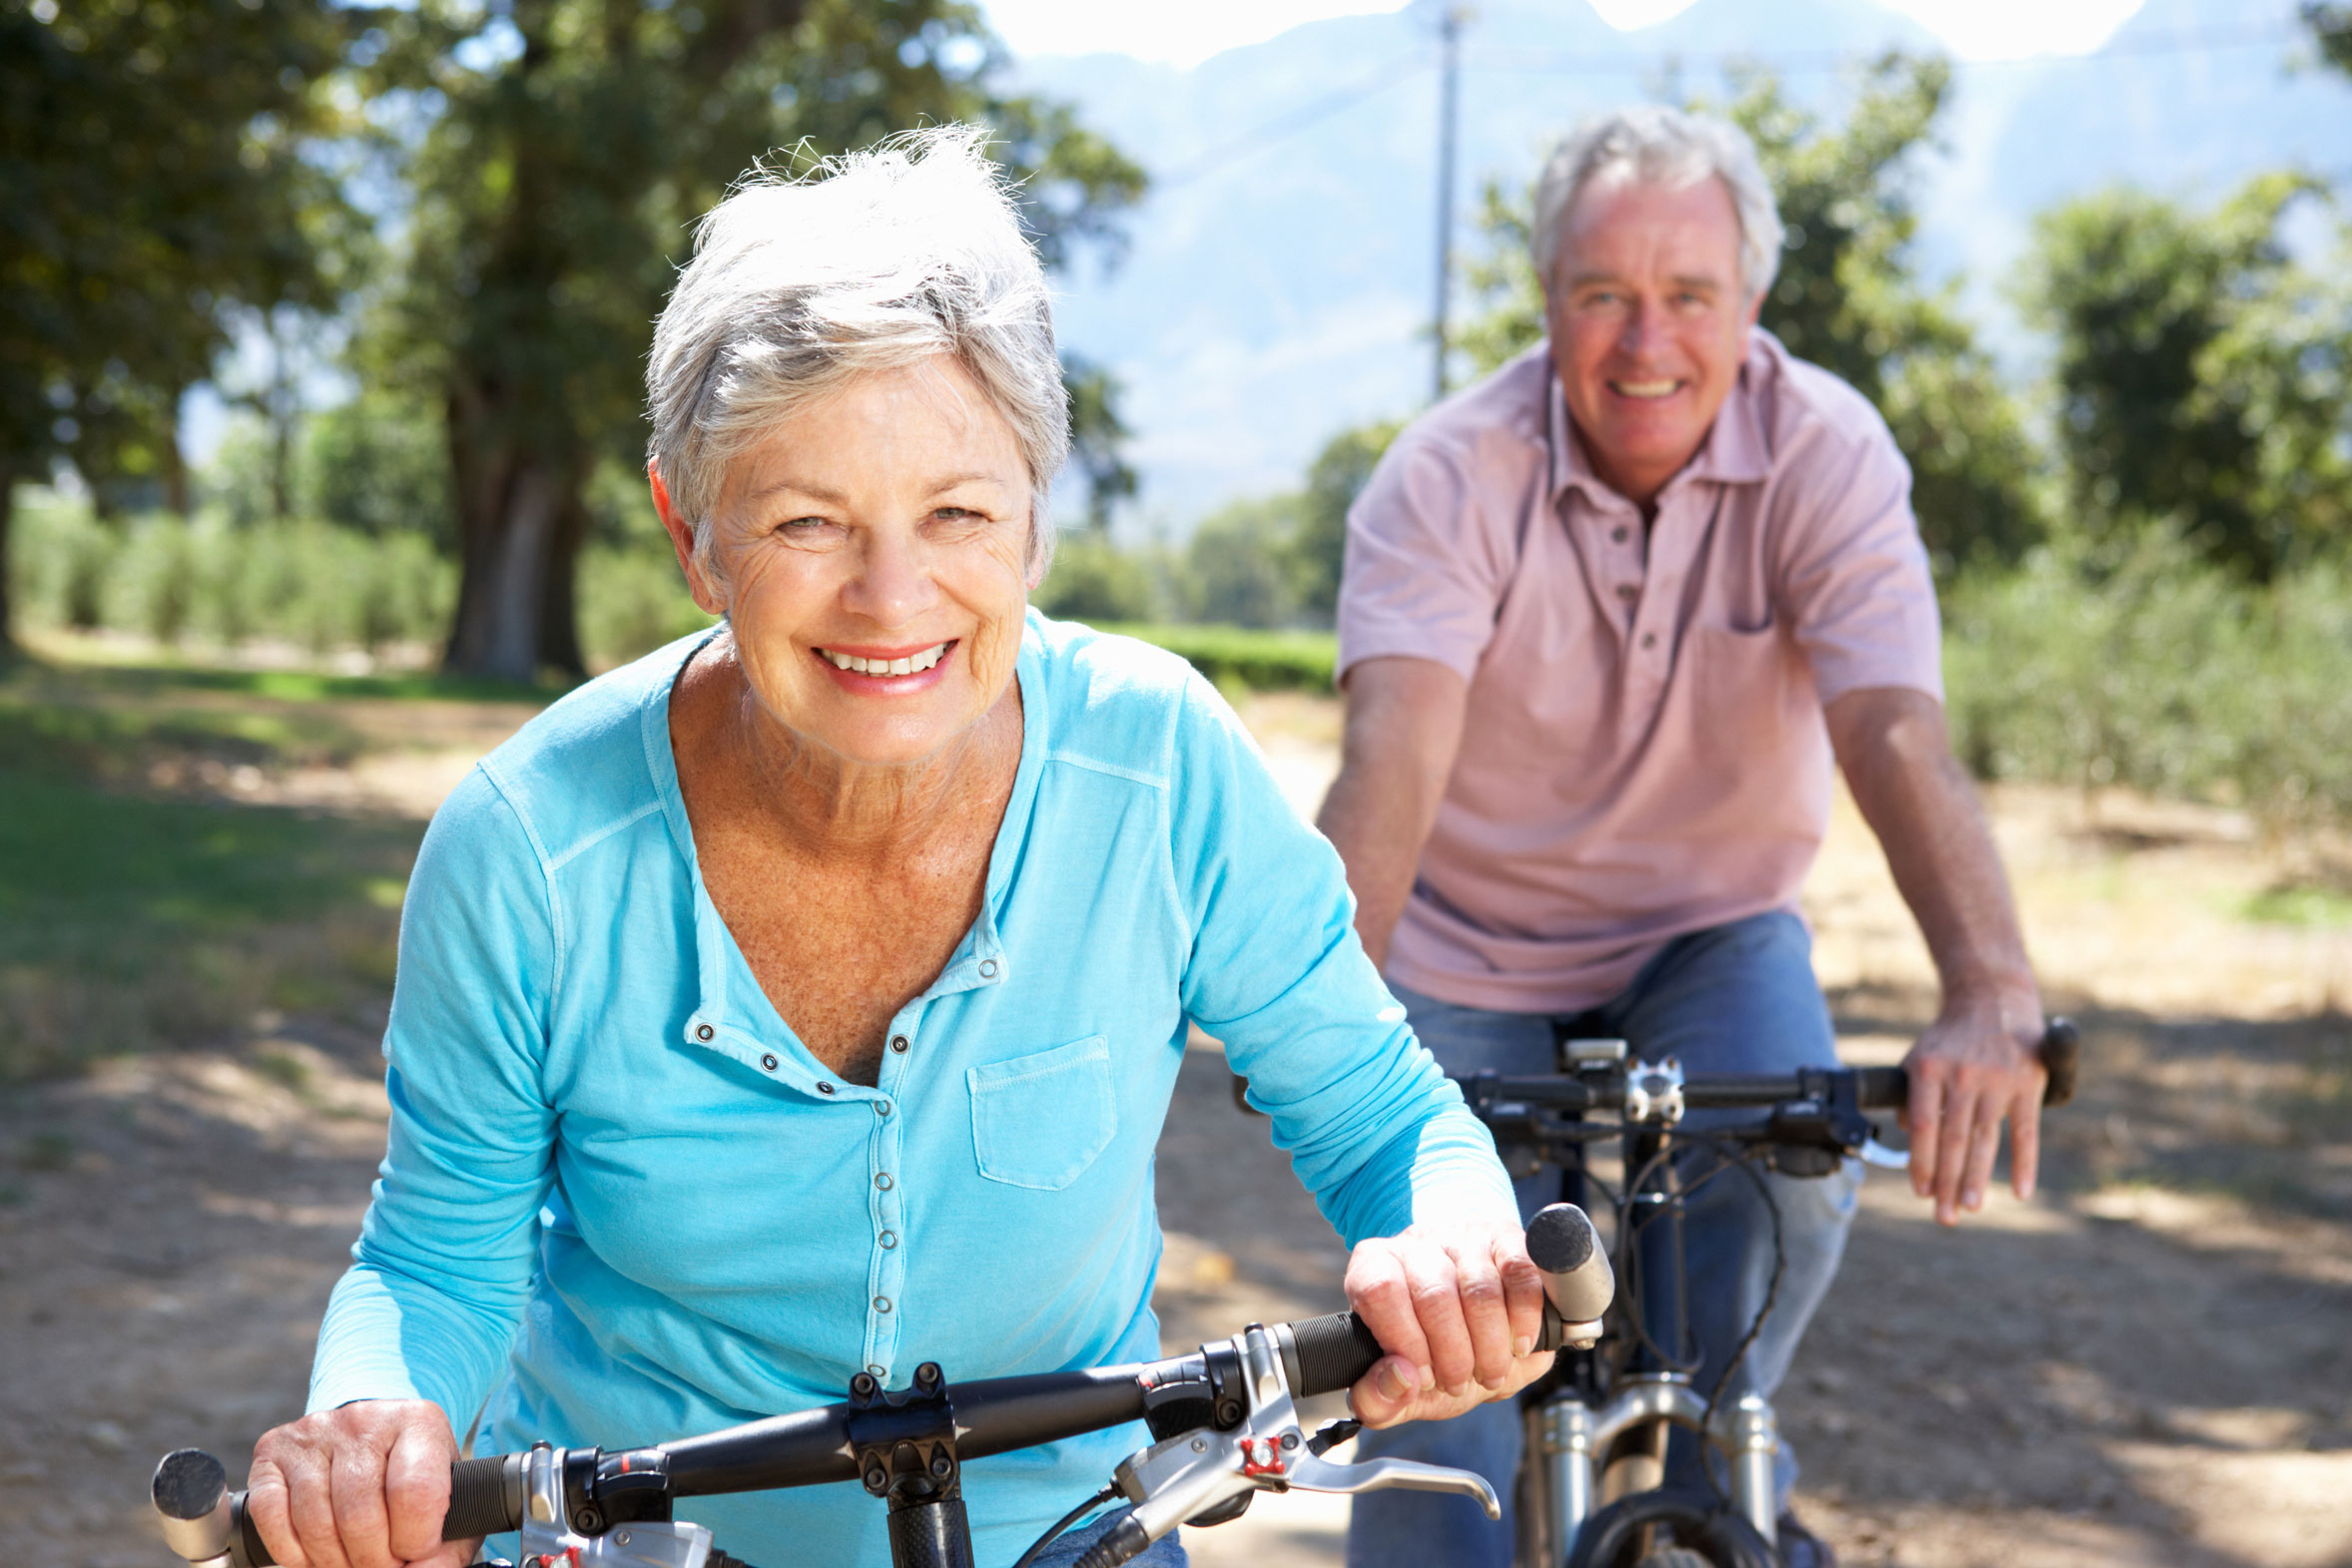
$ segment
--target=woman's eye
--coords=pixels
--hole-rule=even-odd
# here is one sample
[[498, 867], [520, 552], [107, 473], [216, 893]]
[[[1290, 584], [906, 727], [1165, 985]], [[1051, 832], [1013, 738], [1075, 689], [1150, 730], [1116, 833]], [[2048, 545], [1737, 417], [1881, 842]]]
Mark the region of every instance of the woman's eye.
[[809, 532], [827, 526], [828, 519], [818, 516], [806, 516], [787, 520], [779, 525], [779, 532]]

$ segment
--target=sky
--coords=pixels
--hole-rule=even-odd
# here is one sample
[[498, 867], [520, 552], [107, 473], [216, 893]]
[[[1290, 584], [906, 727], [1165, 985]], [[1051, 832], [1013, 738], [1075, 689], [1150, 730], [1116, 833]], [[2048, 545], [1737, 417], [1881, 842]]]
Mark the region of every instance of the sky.
[[[984, 0], [994, 27], [1016, 55], [1114, 52], [1188, 68], [1223, 50], [1263, 41], [1300, 24], [1336, 16], [1396, 11], [1400, 0]], [[2144, 0], [1884, 0], [1938, 33], [1956, 56], [1965, 59], [2021, 58], [2041, 54], [2078, 54], [2097, 48]], [[1628, 31], [1669, 18], [1694, 0], [1590, 0], [1603, 19]]]

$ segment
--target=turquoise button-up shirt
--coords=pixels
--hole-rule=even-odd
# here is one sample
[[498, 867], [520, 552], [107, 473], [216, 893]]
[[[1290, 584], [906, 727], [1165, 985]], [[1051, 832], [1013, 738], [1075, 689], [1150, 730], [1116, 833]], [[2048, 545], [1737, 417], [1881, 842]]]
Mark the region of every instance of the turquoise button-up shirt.
[[[321, 1325], [310, 1408], [390, 1396], [434, 1399], [460, 1428], [482, 1409], [482, 1453], [551, 1442], [634, 1447], [840, 1399], [860, 1368], [899, 1387], [928, 1359], [956, 1380], [1117, 1363], [1160, 1353], [1150, 1297], [1160, 1253], [1152, 1161], [1191, 1020], [1222, 1039], [1303, 1183], [1347, 1242], [1399, 1232], [1434, 1204], [1516, 1216], [1490, 1141], [1417, 1042], [1359, 945], [1338, 856], [1282, 799], [1253, 744], [1212, 688], [1169, 654], [1030, 614], [1017, 664], [1025, 727], [1016, 779], [989, 860], [983, 909], [935, 981], [894, 1016], [877, 1085], [850, 1084], [812, 1056], [769, 1003], [704, 889], [669, 739], [668, 694], [698, 635], [569, 694], [488, 757], [434, 816], [409, 886], [386, 1050], [392, 1114], [388, 1149], [354, 1256]], [[848, 1484], [690, 1503], [728, 1551], [768, 1567], [887, 1564], [884, 1507]], [[981, 1562], [1004, 1562], [1146, 1440], [1139, 1426], [969, 1464], [963, 1484]]]

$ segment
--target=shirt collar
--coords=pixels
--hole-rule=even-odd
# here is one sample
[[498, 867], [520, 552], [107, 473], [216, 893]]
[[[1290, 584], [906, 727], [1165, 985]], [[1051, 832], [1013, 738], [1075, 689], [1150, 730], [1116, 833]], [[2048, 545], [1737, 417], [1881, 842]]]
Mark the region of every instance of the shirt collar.
[[[1753, 349], [1695, 456], [1669, 483], [1669, 487], [1689, 481], [1725, 484], [1758, 483], [1769, 476], [1770, 460], [1752, 382], [1756, 353]], [[1626, 504], [1624, 499], [1594, 473], [1574, 432], [1556, 372], [1545, 374], [1546, 422], [1550, 453], [1550, 492], [1554, 507], [1570, 489], [1581, 491], [1588, 504]]]

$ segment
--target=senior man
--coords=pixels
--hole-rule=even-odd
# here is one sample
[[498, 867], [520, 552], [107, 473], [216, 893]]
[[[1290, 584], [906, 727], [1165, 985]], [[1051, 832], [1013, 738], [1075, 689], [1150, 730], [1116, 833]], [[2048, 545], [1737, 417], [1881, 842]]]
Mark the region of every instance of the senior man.
[[[1938, 617], [1902, 455], [1867, 401], [1756, 326], [1784, 233], [1746, 136], [1724, 123], [1652, 107], [1605, 116], [1564, 143], [1538, 184], [1532, 254], [1545, 292], [1548, 339], [1424, 416], [1398, 438], [1351, 514], [1339, 622], [1347, 715], [1343, 768], [1320, 816], [1359, 897], [1358, 928], [1424, 1040], [1452, 1071], [1550, 1072], [1555, 1026], [1626, 1039], [1643, 1059], [1677, 1055], [1692, 1073], [1777, 1072], [1835, 1063], [1833, 1029], [1794, 902], [1827, 825], [1834, 755], [1925, 936], [1942, 978], [1942, 1010], [1909, 1055], [1914, 1187], [1946, 1225], [1982, 1205], [2007, 1117], [2014, 1190], [2028, 1197], [2035, 1179], [2042, 1012], [2006, 880], [1968, 780], [1950, 753], [1941, 701]], [[1750, 1183], [1717, 1180], [1692, 1197], [1687, 1229], [1698, 1387], [1712, 1387], [1763, 1301], [1773, 1262], [1769, 1226]], [[1821, 1179], [1773, 1178], [1788, 1258], [1775, 1308], [1739, 1368], [1739, 1385], [1773, 1390], [1835, 1272], [1853, 1210], [1858, 1172]], [[1351, 1565], [1508, 1564], [1511, 1533], [1442, 1499], [1392, 1492], [1357, 1503]], [[1482, 1470], [1507, 1498], [1521, 1444], [1515, 1410], [1504, 1399], [1443, 1424], [1374, 1435], [1381, 1449]], [[1830, 1559], [1822, 1544], [1784, 1517], [1782, 1545], [1793, 1568]], [[1678, 1441], [1667, 1480], [1703, 1485]], [[1783, 1506], [1796, 1467], [1783, 1450]]]

